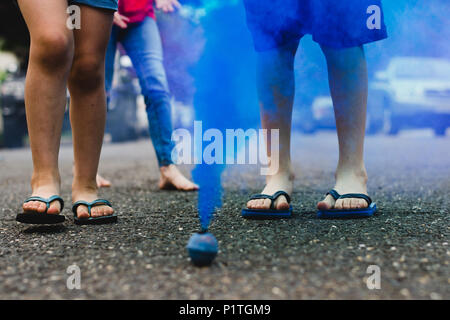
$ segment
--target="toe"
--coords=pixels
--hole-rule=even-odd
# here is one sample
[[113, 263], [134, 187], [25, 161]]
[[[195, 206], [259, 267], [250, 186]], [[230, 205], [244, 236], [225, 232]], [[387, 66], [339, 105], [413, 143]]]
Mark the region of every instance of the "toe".
[[357, 209], [358, 202], [357, 199], [355, 199], [351, 198], [350, 200], [349, 198], [348, 205], [348, 209]]
[[31, 202], [28, 202], [24, 203], [22, 207], [24, 212], [26, 212], [32, 210], [32, 204]]
[[194, 191], [199, 190], [199, 186], [198, 185], [193, 183], [191, 187], [191, 190]]
[[358, 208], [367, 208], [368, 206], [368, 205], [367, 201], [366, 201], [362, 199], [358, 199]]
[[185, 186], [184, 189], [186, 191], [194, 191], [199, 189], [199, 186], [189, 181]]
[[252, 210], [253, 209], [258, 209], [260, 205], [260, 200], [258, 199], [254, 200], [251, 200], [250, 202]]
[[86, 206], [78, 206], [77, 213], [78, 218], [89, 218], [89, 215], [88, 210]]
[[343, 199], [338, 199], [337, 201], [336, 199], [335, 208], [335, 209], [342, 210], [343, 208]]
[[103, 216], [107, 215], [105, 213], [105, 208], [104, 206], [100, 206], [99, 208], [98, 206], [98, 212], [99, 216]]
[[101, 207], [96, 206], [98, 207], [94, 207], [91, 209], [91, 213], [92, 217], [99, 217], [103, 215], [102, 212], [102, 211]]
[[37, 212], [42, 213], [44, 213], [46, 211], [47, 207], [48, 206], [44, 203], [40, 202], [38, 202], [37, 208]]
[[255, 205], [255, 201], [253, 200], [249, 200], [251, 201], [248, 201], [246, 205], [248, 207], [246, 208], [253, 209]]
[[103, 215], [108, 216], [108, 215], [112, 215], [114, 212], [113, 208], [109, 207], [110, 206], [106, 206], [104, 207], [104, 211]]
[[361, 201], [361, 199], [351, 199], [351, 208], [354, 209], [361, 209], [365, 207], [364, 205], [364, 201]]
[[254, 209], [260, 209], [263, 205], [263, 200], [259, 199], [257, 199], [256, 201], [255, 199], [254, 205]]
[[39, 209], [39, 207], [41, 203], [37, 201], [34, 201], [30, 203], [30, 210], [33, 211], [38, 211]]
[[288, 210], [289, 208], [289, 204], [284, 196], [281, 196], [276, 200], [275, 207], [278, 210]]
[[332, 209], [335, 204], [336, 201], [334, 199], [331, 195], [327, 195], [323, 201], [321, 201], [317, 204], [317, 208], [320, 210], [328, 210]]
[[61, 210], [60, 205], [61, 204], [57, 201], [53, 201], [50, 205], [50, 206], [47, 212], [49, 214], [59, 214]]
[[271, 205], [271, 200], [269, 199], [264, 199], [263, 198], [262, 203], [261, 209], [269, 209]]
[[351, 200], [353, 199], [344, 199], [343, 204], [343, 208], [346, 209], [346, 210], [351, 209]]

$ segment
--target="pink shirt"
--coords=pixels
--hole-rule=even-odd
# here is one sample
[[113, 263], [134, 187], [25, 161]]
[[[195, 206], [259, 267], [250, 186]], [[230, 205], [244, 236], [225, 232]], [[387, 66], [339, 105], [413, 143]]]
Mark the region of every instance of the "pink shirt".
[[139, 22], [143, 21], [146, 17], [150, 17], [155, 19], [155, 15], [153, 5], [154, 0], [119, 0], [118, 8], [118, 12], [123, 15], [129, 18], [131, 23]]

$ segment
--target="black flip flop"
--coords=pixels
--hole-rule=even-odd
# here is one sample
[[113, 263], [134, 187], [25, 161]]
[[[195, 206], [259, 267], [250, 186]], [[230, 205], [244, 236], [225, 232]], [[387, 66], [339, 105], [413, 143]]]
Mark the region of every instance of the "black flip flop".
[[338, 209], [322, 210], [318, 210], [317, 215], [318, 218], [359, 218], [370, 217], [374, 215], [377, 210], [376, 204], [372, 200], [370, 197], [364, 194], [356, 193], [352, 193], [340, 195], [336, 190], [332, 189], [327, 195], [331, 195], [335, 200], [347, 198], [351, 198], [364, 199], [368, 204], [368, 208], [356, 209]]
[[[80, 225], [104, 224], [117, 222], [118, 217], [115, 213], [111, 215], [96, 217], [91, 217], [91, 211], [92, 207], [104, 205], [112, 207], [111, 203], [107, 200], [103, 199], [98, 199], [91, 202], [83, 201], [78, 201], [74, 203], [72, 207], [72, 211], [74, 215], [74, 220], [75, 224]], [[77, 209], [80, 205], [84, 205], [88, 208], [89, 218], [77, 218]]]
[[277, 199], [281, 196], [285, 196], [288, 203], [291, 203], [291, 199], [289, 195], [284, 191], [278, 191], [272, 195], [262, 194], [256, 194], [251, 196], [249, 200], [262, 199], [271, 199], [271, 204], [269, 209], [252, 209], [246, 208], [242, 210], [242, 216], [245, 218], [267, 218], [271, 219], [278, 218], [287, 218], [291, 217], [292, 213], [292, 207], [291, 204], [288, 210], [279, 210], [275, 209], [274, 204]]
[[[54, 195], [48, 198], [45, 198], [37, 196], [33, 196], [26, 199], [24, 202], [25, 203], [33, 201], [38, 201], [46, 204], [46, 209], [43, 213], [37, 212], [31, 213], [19, 213], [16, 217], [16, 221], [23, 223], [30, 224], [54, 224], [61, 223], [65, 221], [65, 217], [61, 213], [64, 207], [64, 202], [62, 198], [58, 195]], [[61, 207], [60, 210], [60, 214], [48, 214], [47, 212], [50, 207], [51, 202], [58, 201]]]

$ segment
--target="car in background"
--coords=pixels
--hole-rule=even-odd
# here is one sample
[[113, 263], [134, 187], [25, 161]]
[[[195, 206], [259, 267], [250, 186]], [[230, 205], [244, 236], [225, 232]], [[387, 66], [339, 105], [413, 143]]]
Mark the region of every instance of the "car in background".
[[377, 119], [390, 134], [396, 134], [403, 128], [432, 128], [436, 135], [445, 135], [446, 130], [450, 125], [450, 61], [445, 59], [421, 57], [396, 57], [391, 59], [386, 70], [376, 73], [375, 80], [370, 84], [369, 99], [369, 108], [377, 108], [379, 115]]
[[[2, 140], [0, 147], [11, 148], [19, 148], [25, 146], [28, 133], [26, 118], [25, 103], [25, 74], [19, 71], [17, 72], [8, 74], [6, 78], [0, 85], [0, 107], [3, 125]], [[69, 94], [67, 90], [67, 96], [66, 105], [64, 106], [65, 110], [62, 128], [62, 132], [65, 133], [70, 131], [70, 122], [68, 109], [69, 101]]]
[[[369, 83], [369, 89], [367, 119], [367, 133], [372, 134], [383, 132], [395, 135], [402, 129], [411, 128], [432, 128], [437, 136], [445, 135], [446, 130], [450, 125], [450, 61], [444, 59], [416, 57], [397, 57], [391, 59], [386, 70], [377, 72], [374, 80]], [[315, 130], [320, 129], [334, 129], [335, 125], [332, 99], [328, 96], [317, 96], [312, 103], [312, 116]]]
[[2, 83], [0, 87], [0, 104], [3, 126], [2, 145], [7, 148], [18, 148], [24, 146], [24, 140], [27, 134], [27, 129], [24, 98], [24, 90], [25, 76], [20, 74], [10, 74]]
[[[312, 118], [314, 130], [325, 129], [336, 129], [334, 110], [332, 100], [330, 96], [319, 96], [314, 99], [311, 108]], [[366, 124], [366, 132], [369, 134], [374, 134], [378, 133], [382, 131], [384, 126], [384, 112], [380, 112], [380, 104], [375, 104], [373, 103], [368, 105]]]

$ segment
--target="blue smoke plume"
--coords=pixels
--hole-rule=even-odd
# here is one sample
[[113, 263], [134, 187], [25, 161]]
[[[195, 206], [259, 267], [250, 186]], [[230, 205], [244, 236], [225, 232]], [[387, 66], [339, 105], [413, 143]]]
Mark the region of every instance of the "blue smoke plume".
[[[202, 121], [203, 132], [210, 128], [219, 129], [225, 138], [225, 129], [247, 128], [259, 126], [259, 112], [256, 94], [254, 54], [250, 37], [245, 22], [245, 13], [242, 5], [235, 1], [211, 2], [206, 7], [207, 11], [201, 20], [201, 24], [204, 30], [205, 43], [204, 52], [192, 72], [195, 79], [196, 92], [194, 98], [194, 104], [196, 120]], [[193, 170], [193, 178], [200, 187], [198, 198], [198, 210], [202, 229], [207, 229], [216, 208], [220, 208], [222, 195], [221, 176], [225, 168], [224, 164], [200, 164]], [[224, 144], [223, 163], [227, 157]], [[204, 147], [211, 142], [204, 142]]]

